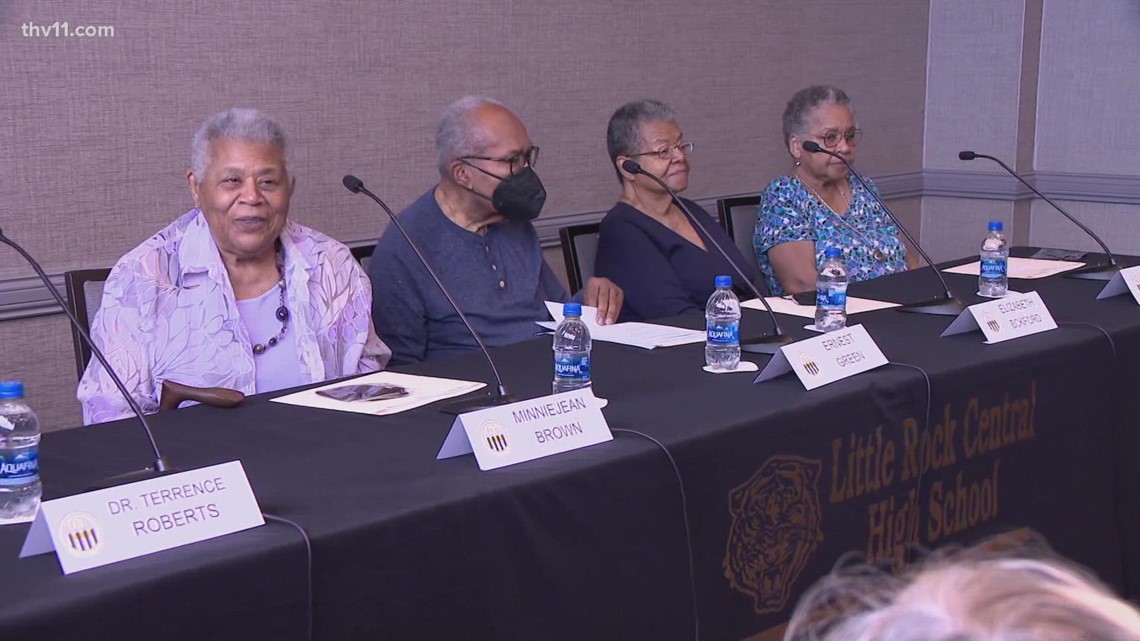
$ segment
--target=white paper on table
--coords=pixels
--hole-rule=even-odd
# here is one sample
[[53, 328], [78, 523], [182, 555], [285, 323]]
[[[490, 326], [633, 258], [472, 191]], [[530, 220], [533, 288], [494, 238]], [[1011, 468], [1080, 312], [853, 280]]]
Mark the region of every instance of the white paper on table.
[[[1083, 262], [1063, 261], [1010, 257], [1007, 264], [1007, 274], [1009, 278], [1024, 279], [1036, 279], [1043, 278], [1075, 269], [1087, 265]], [[975, 260], [974, 262], [943, 270], [946, 273], [979, 276], [980, 262]]]
[[[484, 387], [487, 383], [421, 376], [387, 371], [383, 371], [352, 379], [337, 382], [271, 399], [271, 401], [286, 404], [382, 416], [394, 414], [419, 407], [437, 401], [462, 395]], [[402, 386], [409, 391], [408, 395], [392, 399], [369, 401], [343, 401], [318, 395], [316, 391], [340, 386], [386, 384]]]
[[[790, 299], [781, 297], [769, 297], [765, 299], [772, 307], [774, 312], [814, 319], [815, 315], [815, 305], [801, 305]], [[891, 308], [901, 306], [897, 303], [848, 296], [846, 300], [846, 311], [848, 316], [865, 312]], [[741, 303], [742, 307], [756, 310], [765, 311], [762, 303], [754, 298]]]
[[[597, 307], [582, 305], [582, 320], [587, 325], [592, 339], [650, 349], [702, 342], [706, 341], [706, 331], [696, 330], [654, 324], [635, 322], [628, 322], [602, 326], [597, 323]], [[554, 329], [563, 318], [562, 303], [546, 301], [546, 305], [555, 322], [538, 322], [537, 324], [548, 329]]]

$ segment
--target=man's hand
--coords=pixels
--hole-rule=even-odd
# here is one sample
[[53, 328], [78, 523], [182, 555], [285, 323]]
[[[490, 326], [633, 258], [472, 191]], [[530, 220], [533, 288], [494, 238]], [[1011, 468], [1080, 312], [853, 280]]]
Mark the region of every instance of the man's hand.
[[585, 305], [598, 307], [597, 322], [601, 325], [608, 325], [616, 322], [620, 313], [624, 298], [624, 293], [619, 287], [607, 278], [593, 277], [586, 282], [583, 292], [583, 301]]

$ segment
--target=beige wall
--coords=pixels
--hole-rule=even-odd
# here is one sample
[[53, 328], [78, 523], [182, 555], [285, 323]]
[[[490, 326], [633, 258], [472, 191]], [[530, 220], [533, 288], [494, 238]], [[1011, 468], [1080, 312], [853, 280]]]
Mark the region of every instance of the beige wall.
[[[1024, 0], [931, 0], [923, 169], [1000, 173], [1000, 168], [980, 159], [968, 163], [958, 159], [958, 152], [967, 149], [1004, 158], [1012, 164], [1017, 149], [1019, 120], [1019, 92], [1022, 73], [1022, 51], [1025, 4]], [[989, 220], [1002, 220], [1009, 232], [1016, 233], [1013, 217], [1013, 203], [952, 197], [925, 197], [922, 204], [922, 234], [927, 250], [935, 260], [945, 260], [975, 252]]]
[[[188, 139], [204, 116], [231, 105], [255, 106], [283, 119], [293, 138], [292, 164], [299, 184], [291, 216], [346, 241], [375, 237], [383, 226], [374, 207], [340, 187], [341, 175], [354, 172], [399, 210], [435, 181], [432, 142], [436, 117], [445, 103], [465, 93], [489, 93], [516, 109], [543, 150], [539, 171], [551, 194], [543, 218], [606, 210], [616, 196], [616, 185], [605, 155], [604, 132], [607, 117], [622, 101], [652, 96], [674, 104], [688, 139], [697, 142], [691, 196], [704, 197], [756, 191], [789, 165], [780, 140], [780, 113], [791, 92], [815, 81], [841, 84], [853, 95], [867, 137], [859, 163], [872, 175], [914, 171], [921, 161], [928, 2], [909, 0], [812, 0], [808, 1], [662, 0], [658, 2], [458, 0], [249, 4], [207, 0], [185, 3], [7, 0], [0, 11], [0, 224], [44, 263], [49, 273], [107, 264], [191, 206], [184, 179]], [[26, 378], [50, 427], [78, 423], [69, 337], [60, 316], [0, 323], [0, 376]], [[22, 23], [52, 24], [114, 25], [114, 39], [24, 38]], [[30, 274], [11, 252], [0, 250], [0, 279]]]
[[81, 422], [79, 405], [75, 398], [76, 375], [74, 355], [69, 326], [65, 316], [58, 314], [46, 317], [0, 322], [0, 378], [24, 380], [28, 401], [38, 413], [45, 430], [69, 428]]
[[[1104, 0], [1090, 4], [1060, 0], [1044, 0], [1041, 22], [1041, 38], [1033, 170], [1040, 172], [1059, 172], [1098, 176], [1126, 176], [1136, 181], [1134, 193], [1140, 196], [1140, 137], [1136, 123], [1140, 110], [1140, 8], [1138, 0]], [[1057, 203], [1101, 235], [1116, 253], [1140, 254], [1140, 206], [1083, 201], [1067, 201]], [[1098, 250], [1098, 246], [1043, 202], [1034, 202], [1031, 235], [1034, 243]]]
[[[994, 155], [1035, 181], [1039, 189], [1057, 196], [1058, 178], [1066, 178], [1067, 198], [1059, 198], [1061, 206], [1102, 235], [1117, 253], [1140, 254], [1140, 141], [1132, 124], [1140, 98], [1140, 83], [1135, 81], [1140, 64], [1140, 4], [1134, 0], [1075, 2], [1068, 0], [931, 0], [923, 169], [994, 174], [1012, 183], [998, 166], [982, 159], [968, 163], [957, 160], [957, 151], [967, 149]], [[1042, 201], [995, 200], [969, 192], [979, 184], [973, 177], [962, 175], [958, 196], [924, 197], [922, 207], [922, 234], [936, 260], [974, 253], [988, 220], [1003, 220], [1016, 242], [1096, 251], [1098, 245]], [[1109, 192], [1130, 194], [1126, 203], [1113, 199]]]
[[[491, 94], [519, 111], [543, 152], [539, 170], [550, 191], [548, 214], [608, 208], [617, 190], [603, 147], [606, 119], [618, 105], [632, 98], [654, 96], [675, 105], [688, 138], [698, 143], [692, 195], [702, 196], [755, 190], [788, 164], [779, 140], [779, 117], [788, 95], [808, 82], [842, 83], [856, 98], [868, 137], [863, 161], [872, 174], [911, 170], [920, 157], [927, 5], [913, 0], [766, 2], [664, 0], [658, 3], [543, 0], [509, 1], [363, 2], [251, 4], [214, 0], [180, 3], [87, 1], [63, 10], [58, 3], [8, 0], [0, 11], [0, 102], [6, 121], [0, 128], [0, 194], [7, 230], [53, 271], [106, 265], [191, 205], [184, 179], [188, 139], [204, 116], [231, 105], [255, 105], [283, 119], [292, 135], [294, 172], [299, 182], [292, 216], [343, 239], [373, 238], [382, 226], [374, 206], [341, 188], [340, 176], [354, 171], [399, 210], [435, 181], [432, 141], [436, 117], [446, 102], [470, 92]], [[23, 22], [112, 24], [116, 37], [99, 39], [24, 38], [20, 34]], [[10, 252], [1, 252], [0, 278], [26, 272]]]

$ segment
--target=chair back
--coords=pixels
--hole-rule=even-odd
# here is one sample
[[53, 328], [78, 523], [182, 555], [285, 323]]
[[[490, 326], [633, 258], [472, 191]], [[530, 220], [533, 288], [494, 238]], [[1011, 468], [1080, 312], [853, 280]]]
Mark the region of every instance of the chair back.
[[[98, 310], [102, 300], [104, 285], [110, 273], [110, 268], [69, 271], [64, 274], [65, 285], [69, 309], [89, 334], [91, 321]], [[89, 347], [77, 329], [72, 327], [72, 333], [78, 376], [81, 378], [92, 355]]]
[[376, 246], [376, 242], [369, 242], [365, 244], [351, 246], [350, 251], [367, 274], [369, 266], [371, 258]]
[[759, 195], [724, 198], [717, 201], [718, 214], [722, 224], [737, 247], [753, 267], [757, 267], [757, 262], [753, 242], [755, 227], [758, 218], [760, 201]]
[[565, 261], [570, 293], [574, 294], [580, 290], [586, 281], [594, 275], [594, 267], [600, 233], [600, 223], [595, 223], [564, 227], [560, 229], [560, 239]]

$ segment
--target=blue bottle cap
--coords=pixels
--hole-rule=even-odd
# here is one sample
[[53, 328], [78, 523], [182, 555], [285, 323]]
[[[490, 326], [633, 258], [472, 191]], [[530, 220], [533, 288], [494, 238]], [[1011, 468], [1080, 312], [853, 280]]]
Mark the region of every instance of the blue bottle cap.
[[4, 381], [0, 383], [0, 399], [24, 398], [24, 386], [22, 382], [18, 381]]
[[563, 316], [572, 316], [581, 317], [581, 304], [576, 302], [568, 302], [564, 303], [563, 310]]
[[988, 225], [989, 231], [1003, 231], [1003, 223], [1000, 221], [991, 221]]
[[825, 250], [824, 254], [826, 258], [835, 258], [840, 257], [841, 253], [839, 249], [834, 247], [830, 247]]
[[731, 276], [727, 275], [719, 275], [715, 277], [714, 284], [716, 288], [727, 288], [732, 286], [732, 280]]

